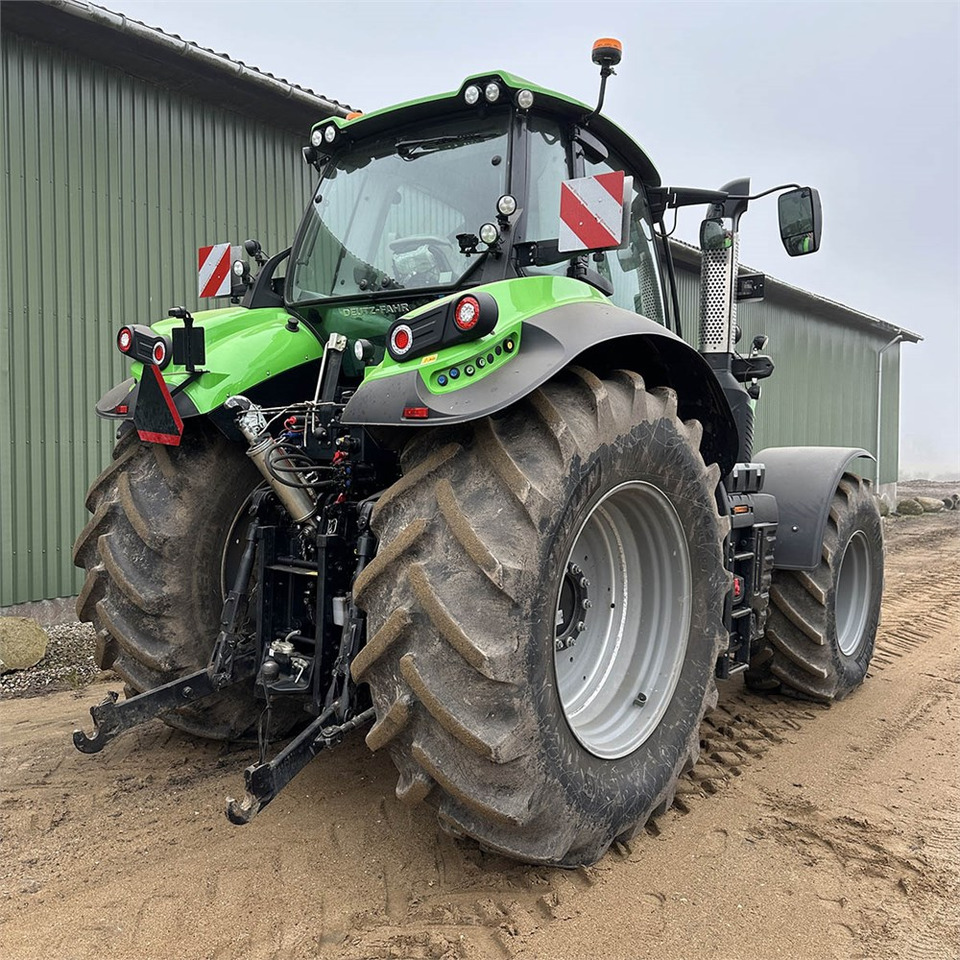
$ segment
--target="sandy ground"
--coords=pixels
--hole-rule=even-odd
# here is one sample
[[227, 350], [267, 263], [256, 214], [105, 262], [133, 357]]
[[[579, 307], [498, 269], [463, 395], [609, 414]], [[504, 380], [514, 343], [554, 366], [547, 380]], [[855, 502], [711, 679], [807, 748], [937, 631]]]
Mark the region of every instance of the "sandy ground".
[[238, 793], [251, 753], [197, 742], [153, 722], [89, 758], [74, 751], [69, 735], [106, 688], [0, 702], [0, 955], [4, 958], [239, 958], [292, 960], [308, 957], [486, 959], [514, 958], [844, 958], [949, 960], [960, 952], [960, 512], [887, 522], [887, 585], [876, 657], [864, 688], [833, 708], [746, 695], [737, 680], [726, 683], [718, 710], [704, 722], [702, 761], [682, 783], [674, 808], [628, 846], [619, 846], [589, 870], [559, 871], [517, 865], [441, 834], [428, 807], [405, 808], [394, 797], [395, 774], [388, 757], [370, 754], [359, 737], [313, 763], [251, 826], [233, 827], [222, 815], [224, 796]]

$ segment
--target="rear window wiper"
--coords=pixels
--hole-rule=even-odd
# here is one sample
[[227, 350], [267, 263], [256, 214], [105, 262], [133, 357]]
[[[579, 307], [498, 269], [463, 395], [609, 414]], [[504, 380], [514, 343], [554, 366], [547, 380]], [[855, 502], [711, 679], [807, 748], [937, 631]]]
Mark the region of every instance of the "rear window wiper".
[[499, 132], [489, 133], [446, 135], [428, 138], [415, 139], [398, 141], [395, 145], [397, 153], [405, 160], [413, 160], [425, 155], [467, 144], [478, 143], [500, 136]]

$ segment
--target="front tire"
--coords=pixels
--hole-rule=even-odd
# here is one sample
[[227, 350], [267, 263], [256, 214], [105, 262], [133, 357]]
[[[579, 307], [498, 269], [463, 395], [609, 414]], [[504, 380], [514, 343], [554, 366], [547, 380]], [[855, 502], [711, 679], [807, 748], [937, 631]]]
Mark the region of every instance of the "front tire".
[[676, 417], [676, 395], [664, 387], [648, 393], [638, 375], [620, 370], [605, 382], [583, 369], [572, 369], [500, 416], [456, 430], [421, 434], [404, 450], [404, 476], [380, 498], [373, 518], [381, 550], [355, 583], [357, 603], [368, 612], [368, 643], [353, 663], [354, 678], [369, 683], [378, 717], [366, 740], [373, 750], [388, 746], [400, 773], [396, 794], [405, 801], [431, 799], [446, 830], [523, 861], [564, 866], [594, 863], [616, 838], [629, 834], [671, 803], [678, 775], [697, 761], [700, 719], [717, 702], [714, 669], [725, 636], [721, 616], [729, 581], [720, 550], [726, 530], [713, 498], [720, 470], [706, 467], [699, 453], [700, 425]]
[[824, 702], [843, 699], [864, 681], [872, 655], [879, 623], [883, 584], [883, 543], [882, 522], [877, 504], [866, 482], [852, 474], [844, 474], [832, 499], [823, 539], [820, 565], [814, 571], [775, 571], [770, 593], [770, 612], [763, 644], [753, 657], [745, 679], [749, 687], [761, 692], [780, 692]]

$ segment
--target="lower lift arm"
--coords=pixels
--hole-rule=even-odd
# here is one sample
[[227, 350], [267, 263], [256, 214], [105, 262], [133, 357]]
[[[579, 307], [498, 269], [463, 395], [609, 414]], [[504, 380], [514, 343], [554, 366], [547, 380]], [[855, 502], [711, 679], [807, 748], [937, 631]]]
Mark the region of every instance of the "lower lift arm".
[[97, 753], [121, 733], [161, 714], [208, 697], [230, 686], [253, 677], [256, 669], [253, 650], [241, 651], [238, 631], [245, 617], [249, 583], [257, 545], [257, 525], [252, 523], [233, 587], [228, 595], [221, 614], [220, 630], [209, 665], [201, 670], [120, 702], [116, 692], [112, 692], [99, 704], [90, 709], [95, 731], [89, 738], [81, 729], [74, 732], [73, 743], [83, 753]]

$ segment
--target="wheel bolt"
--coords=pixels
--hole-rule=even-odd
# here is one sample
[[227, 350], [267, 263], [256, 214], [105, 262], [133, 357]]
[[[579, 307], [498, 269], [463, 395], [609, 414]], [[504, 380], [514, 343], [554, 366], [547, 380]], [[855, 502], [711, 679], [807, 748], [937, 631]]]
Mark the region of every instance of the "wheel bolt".
[[593, 605], [591, 599], [585, 598], [582, 602], [583, 609], [590, 609]]
[[583, 620], [579, 621], [578, 622], [576, 628], [578, 632], [579, 632], [583, 630], [585, 625]]
[[580, 586], [585, 589], [589, 587], [590, 583], [588, 579], [583, 575], [580, 580]]

